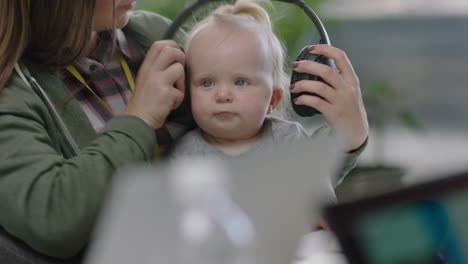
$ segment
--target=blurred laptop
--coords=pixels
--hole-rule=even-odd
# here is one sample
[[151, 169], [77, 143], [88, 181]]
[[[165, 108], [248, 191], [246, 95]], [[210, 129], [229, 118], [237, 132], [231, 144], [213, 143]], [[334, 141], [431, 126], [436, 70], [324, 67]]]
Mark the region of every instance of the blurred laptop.
[[448, 175], [442, 179], [418, 184], [392, 192], [351, 202], [328, 207], [326, 213], [330, 225], [335, 232], [350, 263], [369, 264], [427, 264], [440, 263], [461, 264], [468, 263], [468, 171], [460, 173]]
[[[311, 224], [317, 221], [323, 204], [330, 192], [330, 184], [327, 179], [335, 175], [341, 162], [340, 140], [336, 137], [324, 137], [295, 144], [279, 145], [260, 153], [233, 160], [229, 165], [223, 164], [231, 176], [231, 193], [233, 200], [246, 214], [254, 225], [256, 234], [255, 251], [256, 263], [273, 264], [292, 263], [298, 245], [303, 235], [310, 231]], [[180, 258], [178, 235], [179, 222], [177, 208], [168, 180], [173, 176], [167, 162], [153, 166], [143, 165], [125, 169], [117, 173], [115, 181], [96, 229], [85, 263], [92, 264], [147, 263], [170, 264], [185, 264]]]

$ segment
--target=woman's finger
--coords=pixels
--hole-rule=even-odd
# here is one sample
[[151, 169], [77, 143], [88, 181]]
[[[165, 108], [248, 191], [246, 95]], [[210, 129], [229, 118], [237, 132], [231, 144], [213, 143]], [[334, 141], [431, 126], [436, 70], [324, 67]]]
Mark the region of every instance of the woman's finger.
[[174, 63], [180, 63], [185, 66], [186, 58], [185, 53], [177, 47], [175, 48], [171, 46], [165, 46], [160, 49], [160, 52], [156, 59], [155, 59], [149, 63], [152, 65], [152, 70], [163, 70], [167, 68]]
[[302, 60], [304, 61], [299, 61], [293, 64], [293, 70], [297, 72], [310, 74], [321, 77], [328, 84], [335, 89], [341, 87], [342, 83], [342, 78], [339, 73], [327, 65], [325, 65], [320, 63], [307, 60]]
[[310, 53], [317, 55], [323, 55], [334, 60], [335, 63], [339, 72], [343, 74], [345, 78], [352, 80], [357, 80], [357, 76], [352, 65], [345, 52], [335, 47], [328, 45], [323, 44], [319, 45], [311, 46]]
[[153, 60], [157, 59], [157, 58], [161, 52], [161, 49], [166, 46], [172, 47], [175, 48], [179, 48], [178, 44], [175, 41], [171, 40], [160, 40], [162, 41], [157, 41], [152, 44], [147, 53], [145, 56], [145, 59]]
[[180, 82], [183, 82], [185, 78], [184, 66], [180, 63], [175, 63], [171, 65], [165, 70], [165, 72], [167, 77], [168, 83], [172, 84], [176, 84], [176, 88], [182, 92], [184, 92], [185, 88], [185, 86]]
[[293, 84], [290, 88], [292, 93], [298, 93], [303, 92], [314, 93], [323, 98], [330, 103], [333, 104], [334, 100], [336, 97], [336, 90], [324, 82], [318, 81], [302, 80]]
[[294, 103], [297, 105], [306, 105], [311, 107], [317, 110], [322, 113], [330, 112], [329, 111], [329, 110], [332, 106], [331, 104], [324, 99], [317, 96], [303, 94], [295, 99]]
[[181, 91], [177, 89], [173, 89], [171, 90], [170, 91], [170, 95], [172, 99], [172, 105], [171, 110], [174, 110], [179, 107], [182, 102], [184, 98], [184, 93]]

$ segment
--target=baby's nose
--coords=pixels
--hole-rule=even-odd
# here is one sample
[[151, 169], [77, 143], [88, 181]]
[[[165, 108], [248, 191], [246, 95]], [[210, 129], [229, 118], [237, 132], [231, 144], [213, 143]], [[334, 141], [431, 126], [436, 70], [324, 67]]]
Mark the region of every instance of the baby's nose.
[[233, 101], [233, 95], [230, 88], [226, 85], [221, 85], [223, 86], [218, 86], [216, 92], [216, 102], [219, 103], [229, 103]]

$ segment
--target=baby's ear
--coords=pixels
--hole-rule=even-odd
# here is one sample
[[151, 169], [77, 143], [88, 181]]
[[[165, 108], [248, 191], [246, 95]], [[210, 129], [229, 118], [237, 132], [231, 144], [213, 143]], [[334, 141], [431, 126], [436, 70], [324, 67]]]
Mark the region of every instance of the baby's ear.
[[270, 102], [270, 106], [271, 104], [272, 109], [274, 109], [278, 106], [282, 99], [283, 95], [283, 90], [280, 88], [274, 87], [273, 90], [272, 96]]

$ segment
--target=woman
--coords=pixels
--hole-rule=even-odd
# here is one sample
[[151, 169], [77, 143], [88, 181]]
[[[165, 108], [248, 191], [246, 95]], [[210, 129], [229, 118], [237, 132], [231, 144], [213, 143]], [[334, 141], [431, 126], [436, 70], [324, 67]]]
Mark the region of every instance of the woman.
[[[0, 113], [0, 225], [9, 233], [19, 238], [36, 250], [47, 255], [64, 258], [77, 254], [87, 242], [103, 198], [116, 169], [130, 163], [149, 160], [155, 155], [164, 155], [167, 146], [191, 125], [191, 118], [181, 110], [174, 111], [181, 103], [184, 92], [184, 72], [185, 56], [175, 41], [160, 40], [170, 21], [160, 16], [145, 12], [130, 12], [136, 1], [125, 0], [76, 0], [72, 1], [52, 0], [7, 0], [0, 3]], [[181, 40], [184, 36], [179, 34], [177, 39]]]

